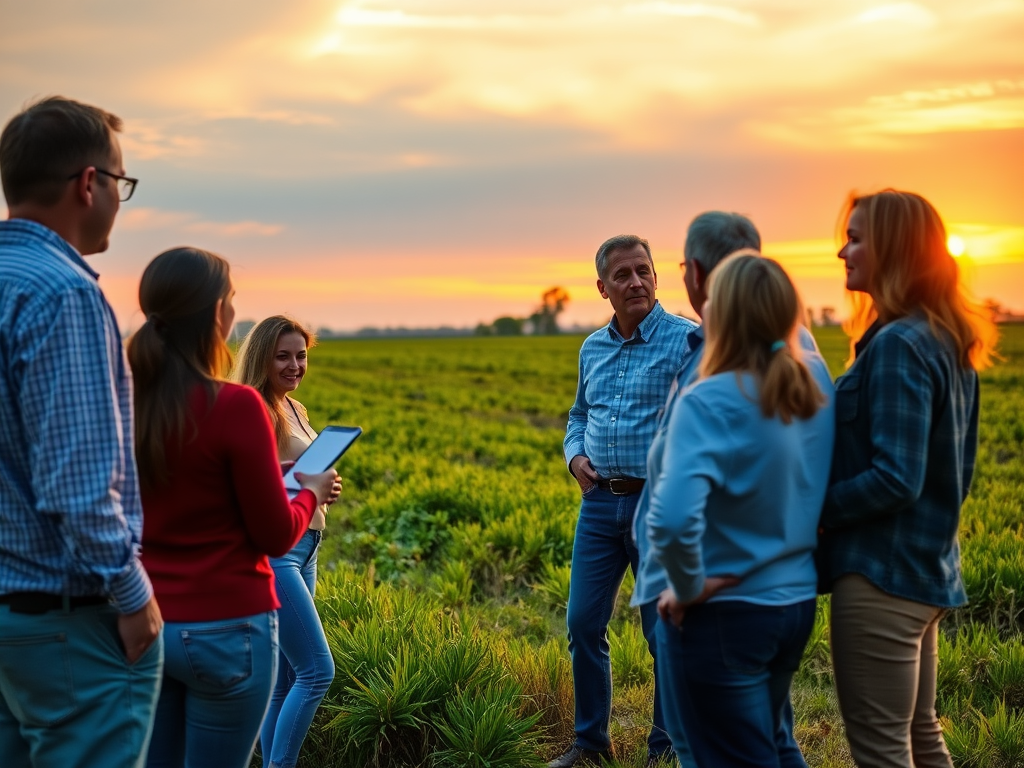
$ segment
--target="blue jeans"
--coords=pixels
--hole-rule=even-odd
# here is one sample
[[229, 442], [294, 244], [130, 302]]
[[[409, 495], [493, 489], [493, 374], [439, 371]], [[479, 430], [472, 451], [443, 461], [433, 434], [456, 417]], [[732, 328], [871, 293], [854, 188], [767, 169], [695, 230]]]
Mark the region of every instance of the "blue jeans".
[[[612, 694], [612, 683], [607, 628], [613, 612], [618, 591], [627, 567], [631, 567], [635, 575], [640, 555], [632, 539], [632, 522], [639, 495], [619, 496], [594, 486], [582, 499], [573, 546], [567, 618], [568, 635], [574, 682], [576, 746], [590, 750], [606, 750], [610, 745], [609, 728]], [[648, 739], [648, 754], [661, 755], [673, 749], [665, 729], [658, 693], [655, 689], [653, 727]], [[653, 632], [657, 622], [656, 604], [652, 603], [640, 608], [643, 631], [657, 668]]]
[[335, 672], [334, 661], [313, 601], [316, 579], [317, 554], [322, 536], [321, 531], [307, 530], [296, 546], [285, 556], [269, 560], [275, 572], [277, 593], [281, 606], [279, 610], [280, 632], [280, 652], [277, 680], [260, 736], [264, 764], [278, 768], [294, 768], [303, 742], [319, 705], [330, 686]]
[[793, 734], [793, 715], [790, 697], [790, 682], [798, 667], [815, 619], [815, 599], [786, 606], [762, 606], [736, 600], [708, 603], [688, 608], [680, 630], [661, 619], [658, 623], [659, 674], [668, 730], [673, 739], [684, 737], [698, 766], [705, 768], [724, 766], [739, 768], [807, 768]]
[[126, 661], [117, 628], [118, 611], [108, 605], [83, 607], [67, 611], [55, 610], [35, 615], [12, 613], [7, 605], [0, 606], [0, 766], [44, 768], [89, 768], [96, 766], [135, 768], [141, 765], [150, 736], [163, 665], [163, 642], [160, 636], [133, 665]]
[[278, 633], [276, 610], [251, 616], [204, 622], [169, 622], [164, 625], [165, 671], [147, 762], [148, 768], [247, 768], [269, 700], [277, 669]]

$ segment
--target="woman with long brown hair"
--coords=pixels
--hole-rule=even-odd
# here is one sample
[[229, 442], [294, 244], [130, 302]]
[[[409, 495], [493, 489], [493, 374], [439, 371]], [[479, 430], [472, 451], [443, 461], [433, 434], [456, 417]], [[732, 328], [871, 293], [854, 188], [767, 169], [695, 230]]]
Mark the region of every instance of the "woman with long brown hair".
[[855, 310], [847, 329], [854, 341], [852, 365], [836, 382], [836, 441], [830, 485], [823, 510], [820, 564], [823, 591], [831, 591], [831, 637], [837, 692], [854, 760], [861, 767], [948, 768], [952, 765], [935, 712], [938, 624], [945, 611], [967, 602], [960, 569], [958, 534], [960, 511], [970, 485], [976, 453], [979, 405], [977, 370], [990, 362], [996, 331], [988, 316], [964, 294], [955, 259], [948, 253], [945, 227], [938, 213], [924, 198], [912, 193], [887, 190], [874, 195], [851, 196], [841, 215], [846, 242], [838, 254], [846, 266], [846, 283]]
[[821, 358], [805, 361], [797, 339], [800, 305], [794, 286], [778, 263], [745, 251], [728, 257], [711, 273], [709, 298], [703, 309], [706, 343], [698, 381], [681, 393], [663, 420], [648, 459], [648, 477], [654, 479], [646, 522], [651, 556], [665, 570], [670, 586], [658, 599], [658, 682], [672, 743], [687, 746], [696, 766], [780, 766], [794, 768], [806, 766], [793, 735], [790, 684], [814, 623], [817, 581], [813, 557], [820, 509], [827, 485], [833, 439], [832, 384]]
[[[318, 707], [334, 677], [334, 662], [314, 602], [317, 568], [317, 555], [326, 521], [327, 505], [315, 511], [306, 531], [292, 550], [280, 557], [271, 558], [280, 603], [280, 658], [277, 681], [260, 737], [264, 765], [274, 768], [294, 768], [303, 742]], [[290, 396], [300, 384], [307, 370], [308, 349], [316, 342], [314, 336], [298, 321], [281, 314], [263, 320], [250, 330], [240, 347], [234, 379], [257, 390], [262, 396], [274, 426], [279, 454], [282, 460], [296, 460], [317, 435], [310, 424], [305, 407]], [[333, 502], [342, 489], [339, 480], [329, 501]]]
[[127, 352], [133, 372], [136, 408], [137, 455], [144, 513], [143, 559], [164, 617], [165, 669], [147, 765], [152, 766], [239, 768], [247, 767], [271, 693], [278, 661], [277, 601], [267, 555], [282, 556], [301, 537], [318, 505], [330, 497], [335, 471], [299, 477], [303, 490], [290, 502], [284, 488], [272, 428], [259, 394], [250, 388], [222, 380], [231, 361], [226, 342], [234, 320], [233, 291], [227, 262], [214, 254], [194, 248], [176, 248], [160, 254], [145, 268], [138, 295], [147, 320], [128, 343]]

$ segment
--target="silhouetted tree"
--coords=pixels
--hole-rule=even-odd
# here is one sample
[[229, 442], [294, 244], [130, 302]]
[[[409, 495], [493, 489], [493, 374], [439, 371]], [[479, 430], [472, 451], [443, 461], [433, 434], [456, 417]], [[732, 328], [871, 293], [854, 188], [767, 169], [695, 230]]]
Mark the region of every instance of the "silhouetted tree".
[[557, 286], [549, 289], [542, 294], [542, 304], [529, 318], [534, 334], [539, 335], [552, 335], [560, 333], [556, 317], [563, 312], [571, 297], [564, 288]]

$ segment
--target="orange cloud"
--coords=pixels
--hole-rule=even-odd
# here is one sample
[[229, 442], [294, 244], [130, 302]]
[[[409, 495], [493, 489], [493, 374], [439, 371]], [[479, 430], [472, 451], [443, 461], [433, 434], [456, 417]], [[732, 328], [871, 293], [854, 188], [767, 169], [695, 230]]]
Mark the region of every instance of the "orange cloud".
[[123, 209], [118, 218], [118, 228], [127, 231], [138, 231], [176, 229], [184, 233], [215, 235], [231, 238], [256, 236], [269, 237], [281, 233], [285, 228], [281, 225], [248, 220], [228, 222], [202, 220], [196, 213], [173, 211], [154, 208], [132, 208]]

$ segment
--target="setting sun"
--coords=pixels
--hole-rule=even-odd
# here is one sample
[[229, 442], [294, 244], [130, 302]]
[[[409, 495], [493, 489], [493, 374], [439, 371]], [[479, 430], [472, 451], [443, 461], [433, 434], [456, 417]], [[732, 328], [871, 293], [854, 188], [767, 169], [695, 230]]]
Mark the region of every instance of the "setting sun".
[[947, 240], [947, 248], [950, 254], [955, 257], [960, 257], [965, 251], [965, 244], [962, 238], [956, 235], [950, 235]]

